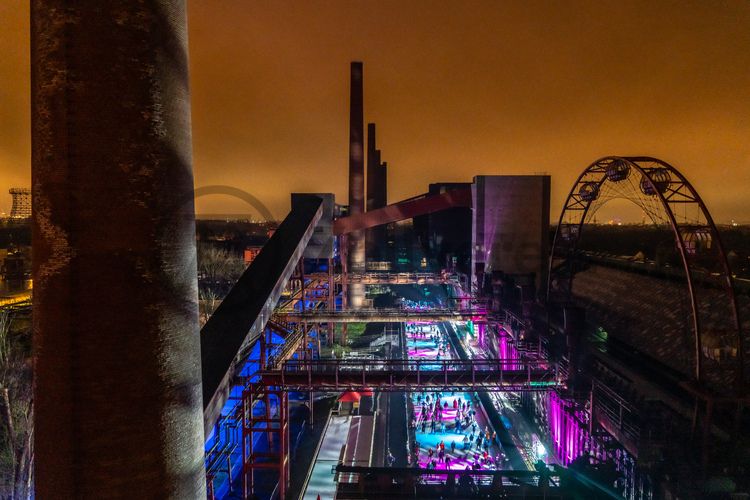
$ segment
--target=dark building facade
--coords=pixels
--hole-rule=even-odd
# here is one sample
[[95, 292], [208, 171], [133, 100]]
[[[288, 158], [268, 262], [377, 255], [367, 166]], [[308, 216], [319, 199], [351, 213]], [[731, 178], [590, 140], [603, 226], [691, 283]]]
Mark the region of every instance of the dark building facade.
[[[414, 218], [414, 227], [425, 254], [428, 258], [431, 267], [438, 269], [450, 269], [467, 274], [470, 272], [471, 260], [472, 208], [456, 207]], [[471, 189], [472, 183], [435, 183], [429, 185], [428, 194], [433, 195], [440, 194], [453, 189]]]
[[[387, 164], [381, 161], [381, 153], [376, 144], [376, 127], [375, 123], [369, 123], [367, 131], [367, 212], [387, 205]], [[381, 262], [386, 260], [387, 230], [386, 224], [366, 230], [366, 250], [367, 260]]]

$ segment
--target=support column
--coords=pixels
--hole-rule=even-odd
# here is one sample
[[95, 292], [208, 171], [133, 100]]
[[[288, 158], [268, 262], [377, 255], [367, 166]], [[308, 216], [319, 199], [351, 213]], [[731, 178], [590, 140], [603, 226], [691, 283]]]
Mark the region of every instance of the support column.
[[[243, 391], [242, 449], [243, 453], [242, 480], [243, 498], [254, 498], [262, 492], [256, 490], [257, 483], [256, 472], [267, 471], [274, 471], [278, 478], [278, 499], [284, 500], [289, 486], [290, 451], [288, 392], [272, 390], [260, 384], [250, 384], [249, 388]], [[256, 434], [266, 434], [268, 443], [265, 448], [257, 443], [255, 438]], [[265, 406], [263, 414], [253, 411], [258, 404]], [[271, 401], [276, 401], [276, 412], [271, 411]]]
[[304, 270], [304, 260], [305, 259], [301, 258], [298, 264], [298, 272], [300, 283], [300, 291], [302, 302], [301, 308], [303, 313], [305, 312], [306, 308], [306, 292]]
[[262, 335], [260, 336], [259, 343], [259, 365], [260, 369], [265, 369], [268, 365], [267, 355], [266, 338], [268, 334], [268, 328], [266, 327], [263, 331]]
[[35, 492], [36, 498], [206, 498], [192, 171], [186, 13], [185, 0], [153, 0], [149, 2], [31, 0], [31, 62], [34, 316]]
[[[341, 241], [342, 242], [340, 247], [347, 253], [341, 256], [342, 274], [341, 272], [342, 294], [342, 310], [347, 310], [349, 306], [349, 299], [348, 270], [348, 241], [351, 235], [343, 235]], [[346, 331], [347, 325], [346, 323], [342, 323], [342, 330], [341, 345], [345, 344]], [[332, 322], [334, 334], [331, 337], [330, 345], [333, 346], [335, 336], [336, 324]]]

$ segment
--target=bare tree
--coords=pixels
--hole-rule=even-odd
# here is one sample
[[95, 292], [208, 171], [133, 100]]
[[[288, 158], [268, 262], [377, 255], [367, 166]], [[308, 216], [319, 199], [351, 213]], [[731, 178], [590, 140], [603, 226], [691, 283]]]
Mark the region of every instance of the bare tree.
[[244, 263], [242, 258], [216, 246], [201, 243], [198, 247], [198, 267], [199, 277], [211, 282], [215, 282], [219, 280], [230, 281], [236, 281], [241, 275], [244, 270]]
[[199, 319], [201, 328], [205, 324], [221, 302], [218, 294], [213, 287], [205, 286], [201, 286], [199, 289]]
[[237, 281], [244, 271], [245, 266], [242, 258], [230, 252], [212, 245], [200, 244], [198, 248], [199, 299], [200, 318], [201, 326], [206, 323], [232, 285]]
[[33, 476], [33, 416], [32, 375], [30, 359], [30, 330], [26, 329], [12, 337], [11, 333], [12, 319], [9, 311], [3, 309], [0, 313], [0, 418], [2, 422], [0, 470], [5, 482], [2, 486], [3, 496], [15, 499], [27, 499], [31, 496]]

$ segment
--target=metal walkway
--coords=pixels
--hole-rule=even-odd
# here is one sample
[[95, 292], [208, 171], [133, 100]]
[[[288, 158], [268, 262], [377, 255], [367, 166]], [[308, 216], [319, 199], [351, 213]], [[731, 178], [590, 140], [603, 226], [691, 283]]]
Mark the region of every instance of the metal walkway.
[[[365, 273], [348, 273], [346, 276], [346, 281], [351, 284], [401, 284], [444, 284], [459, 283], [461, 278], [456, 274], [424, 273], [405, 272], [403, 273], [383, 272], [369, 272]], [[327, 281], [329, 277], [327, 273], [312, 273], [305, 276], [305, 279]], [[338, 283], [342, 282], [342, 274], [336, 274], [334, 279]]]
[[277, 310], [275, 314], [289, 322], [300, 322], [305, 321], [323, 323], [379, 322], [389, 323], [396, 322], [403, 322], [428, 321], [432, 322], [470, 320], [481, 322], [486, 319], [486, 310], [472, 310], [438, 309], [415, 311], [401, 309], [379, 308], [375, 309], [341, 310], [337, 311], [324, 310], [296, 311], [281, 311]]
[[331, 415], [326, 425], [325, 431], [321, 439], [317, 453], [308, 475], [303, 494], [301, 496], [302, 500], [334, 500], [337, 486], [330, 468], [339, 464], [342, 449], [345, 445], [348, 437], [352, 416], [345, 416]]
[[482, 390], [505, 391], [532, 391], [553, 389], [561, 386], [561, 379], [555, 366], [546, 362], [493, 359], [464, 361], [460, 360], [429, 361], [383, 360], [288, 360], [277, 370], [267, 370], [259, 373], [263, 385], [276, 387], [285, 391], [328, 391], [359, 390], [402, 391], [431, 389], [454, 391], [477, 391]]
[[582, 493], [578, 495], [572, 495], [571, 473], [558, 465], [543, 471], [491, 470], [460, 470], [440, 471], [424, 468], [366, 467], [339, 464], [331, 471], [341, 475], [346, 474], [354, 479], [349, 483], [339, 483], [336, 498], [345, 499], [448, 498], [492, 498], [523, 499], [603, 498], [595, 494], [599, 492], [575, 485]]

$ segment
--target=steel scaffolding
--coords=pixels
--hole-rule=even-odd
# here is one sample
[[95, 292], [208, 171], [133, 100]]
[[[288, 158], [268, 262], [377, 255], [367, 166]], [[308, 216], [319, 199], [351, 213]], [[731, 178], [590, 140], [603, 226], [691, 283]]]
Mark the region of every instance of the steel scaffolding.
[[[243, 419], [242, 451], [243, 463], [242, 477], [243, 499], [256, 494], [257, 483], [256, 472], [260, 470], [271, 470], [277, 472], [279, 498], [284, 498], [288, 487], [290, 462], [289, 447], [289, 420], [288, 393], [259, 383], [251, 383], [243, 393]], [[256, 434], [265, 434], [267, 438], [265, 443], [256, 443]]]

